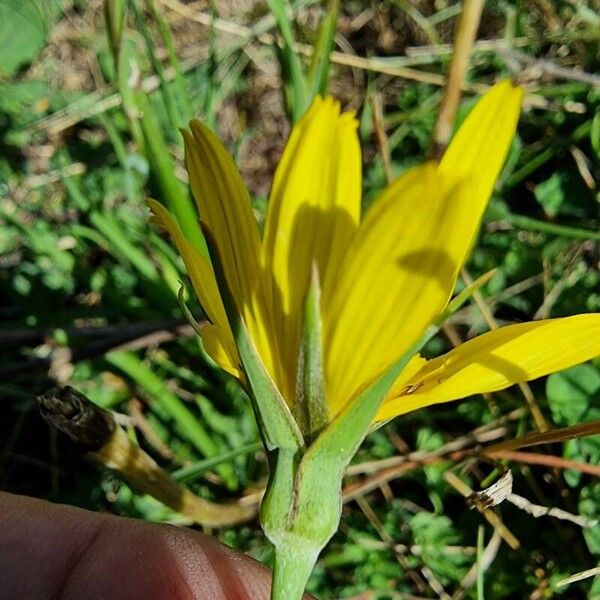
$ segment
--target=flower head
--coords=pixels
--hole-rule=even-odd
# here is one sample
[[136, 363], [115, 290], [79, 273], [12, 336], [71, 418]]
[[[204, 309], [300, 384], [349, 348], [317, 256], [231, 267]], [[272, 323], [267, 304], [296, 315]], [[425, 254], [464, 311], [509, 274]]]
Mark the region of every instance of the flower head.
[[[382, 193], [365, 215], [361, 215], [361, 160], [356, 121], [352, 113], [341, 113], [339, 104], [331, 98], [317, 99], [291, 133], [273, 180], [263, 235], [259, 233], [248, 193], [232, 159], [217, 137], [199, 121], [192, 121], [190, 131], [184, 132], [187, 168], [200, 216], [213, 244], [233, 303], [265, 368], [286, 403], [293, 408], [297, 398], [298, 369], [309, 286], [317, 277], [320, 291], [320, 347], [325, 401], [333, 417], [403, 356], [442, 313], [452, 295], [460, 269], [466, 261], [515, 132], [523, 91], [507, 81], [495, 85], [473, 108], [439, 161], [429, 161], [404, 173]], [[397, 379], [378, 410], [377, 421], [435, 403], [459, 399], [480, 392], [494, 391], [580, 363], [600, 354], [600, 314], [589, 314], [507, 326], [480, 336], [429, 362], [416, 354]], [[210, 260], [185, 237], [177, 223], [159, 203], [150, 203], [156, 220], [169, 232], [181, 254], [207, 319], [200, 332], [207, 352], [223, 368], [243, 380], [244, 376], [232, 331]]]

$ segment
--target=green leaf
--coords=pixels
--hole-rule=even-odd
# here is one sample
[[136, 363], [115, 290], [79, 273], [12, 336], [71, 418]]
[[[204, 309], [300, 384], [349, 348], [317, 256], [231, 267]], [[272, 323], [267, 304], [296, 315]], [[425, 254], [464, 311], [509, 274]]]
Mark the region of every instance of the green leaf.
[[563, 178], [560, 172], [556, 172], [547, 179], [535, 186], [534, 191], [535, 197], [542, 206], [547, 215], [553, 217], [558, 214], [565, 200], [565, 193], [563, 187]]
[[559, 424], [571, 425], [581, 422], [582, 418], [588, 409], [591, 398], [600, 392], [600, 372], [590, 364], [582, 364], [560, 373], [554, 374], [547, 378], [546, 391], [548, 400], [555, 422]]
[[600, 576], [596, 576], [593, 581], [592, 587], [591, 587], [589, 591], [588, 598], [600, 598]]
[[284, 448], [295, 452], [304, 445], [302, 435], [289, 409], [262, 362], [250, 337], [246, 327], [240, 317], [238, 323], [232, 327], [242, 363], [250, 384], [253, 399], [256, 404], [257, 414], [268, 449]]
[[331, 463], [331, 469], [336, 472], [340, 480], [346, 467], [354, 455], [372, 425], [378, 409], [394, 382], [409, 362], [439, 330], [438, 325], [432, 324], [426, 330], [420, 339], [413, 344], [398, 361], [352, 400], [321, 434], [308, 450], [301, 466], [312, 462], [323, 462], [327, 456]]
[[[416, 441], [416, 447], [419, 452], [427, 453], [432, 452], [440, 448], [444, 443], [444, 438], [439, 432], [427, 427], [423, 427], [418, 430]], [[431, 495], [441, 485], [446, 485], [443, 476], [448, 467], [447, 463], [441, 462], [436, 464], [423, 466], [423, 470], [428, 486], [428, 491]]]
[[[31, 115], [34, 104], [40, 100], [49, 96], [48, 86], [42, 81], [32, 81], [29, 80], [6, 83], [0, 83], [0, 111], [13, 114], [23, 113]], [[16, 118], [24, 116], [21, 114]], [[0, 55], [0, 62], [2, 57]]]
[[55, 0], [41, 2], [34, 0], [3, 0], [0, 4], [0, 74], [11, 75], [23, 64], [32, 60], [43, 47], [49, 30], [49, 26], [54, 22], [60, 11], [60, 3]]
[[444, 552], [444, 548], [450, 545], [455, 545], [461, 541], [460, 534], [454, 526], [451, 519], [444, 515], [437, 515], [425, 512], [419, 512], [411, 519], [409, 524], [413, 534], [415, 543], [421, 546], [421, 553], [422, 559], [436, 574], [445, 584], [459, 579], [462, 571], [469, 561], [465, 555], [457, 555], [450, 558], [448, 554]]
[[189, 94], [175, 45], [175, 42], [170, 23], [157, 8], [154, 0], [145, 0], [146, 9], [148, 10], [157, 24], [160, 32], [163, 43], [167, 51], [170, 65], [175, 72], [175, 77], [173, 83], [175, 90], [175, 95], [178, 108], [184, 123], [188, 122], [194, 115], [194, 109], [190, 100]]
[[[600, 483], [596, 482], [584, 487], [581, 491], [580, 499], [578, 507], [580, 514], [591, 519], [600, 519], [600, 513], [598, 499], [600, 495]], [[596, 556], [600, 556], [600, 525], [582, 530], [590, 552]]]

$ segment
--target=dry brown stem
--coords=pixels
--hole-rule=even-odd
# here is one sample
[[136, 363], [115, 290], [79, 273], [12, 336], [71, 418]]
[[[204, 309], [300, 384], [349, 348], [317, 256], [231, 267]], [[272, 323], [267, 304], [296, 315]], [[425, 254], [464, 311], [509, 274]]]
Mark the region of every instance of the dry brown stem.
[[80, 447], [91, 460], [115, 471], [139, 493], [148, 494], [195, 523], [208, 527], [223, 527], [250, 520], [256, 516], [256, 505], [230, 504], [218, 504], [207, 501], [197, 496], [188, 489], [180, 485], [145, 452], [131, 440], [116, 422], [112, 414], [89, 401], [84, 395], [69, 387], [53, 389], [38, 398], [38, 405], [43, 418], [51, 425], [69, 436], [74, 443]]

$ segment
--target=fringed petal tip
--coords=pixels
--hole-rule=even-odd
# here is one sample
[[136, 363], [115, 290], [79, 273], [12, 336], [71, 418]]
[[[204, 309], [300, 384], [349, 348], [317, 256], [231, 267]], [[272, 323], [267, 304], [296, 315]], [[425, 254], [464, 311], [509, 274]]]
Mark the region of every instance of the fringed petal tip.
[[352, 128], [354, 131], [358, 129], [359, 123], [356, 116], [356, 111], [351, 110], [341, 113], [339, 120], [341, 125]]
[[356, 118], [356, 114], [354, 110], [342, 111], [341, 102], [329, 95], [325, 96], [317, 95], [301, 120], [299, 125], [304, 122], [311, 121], [319, 117], [328, 121], [330, 126], [334, 125], [336, 121], [341, 125], [350, 126], [354, 129], [358, 128], [359, 123]]

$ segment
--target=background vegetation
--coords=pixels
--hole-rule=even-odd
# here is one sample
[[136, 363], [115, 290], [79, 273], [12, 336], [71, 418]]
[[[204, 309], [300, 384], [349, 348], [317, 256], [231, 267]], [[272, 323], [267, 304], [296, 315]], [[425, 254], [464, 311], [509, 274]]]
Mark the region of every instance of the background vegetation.
[[[207, 362], [177, 300], [183, 265], [165, 238], [148, 221], [147, 196], [157, 197], [184, 213], [190, 207], [178, 129], [196, 114], [221, 134], [234, 155], [254, 196], [257, 219], [263, 215], [270, 179], [287, 134], [301, 66], [316, 87], [323, 83], [319, 62], [328, 46], [326, 11], [316, 0], [298, 0], [288, 15], [278, 2], [227, 1], [128, 0], [124, 20], [115, 1], [107, 25], [101, 0], [0, 0], [0, 489], [151, 520], [186, 522], [151, 497], [137, 495], [115, 474], [86, 462], [69, 442], [48, 428], [38, 414], [35, 397], [57, 383], [73, 385], [103, 407], [112, 409], [131, 437], [198, 495], [217, 502], [255, 499], [265, 481], [265, 465], [249, 404], [237, 384]], [[600, 576], [562, 587], [559, 580], [599, 564], [600, 527], [585, 528], [547, 516], [537, 518], [507, 503], [496, 511], [512, 538], [468, 508], [458, 489], [457, 477], [474, 489], [491, 484], [506, 465], [515, 477], [515, 491], [532, 502], [589, 518], [600, 517], [599, 436], [527, 449], [500, 463], [459, 453], [480, 443], [512, 438], [546, 426], [567, 426], [600, 418], [600, 360], [521, 388], [426, 410], [397, 419], [369, 437], [348, 474], [343, 524], [318, 564], [309, 589], [321, 598], [599, 598]], [[497, 324], [600, 310], [600, 209], [597, 183], [600, 173], [600, 17], [598, 0], [487, 1], [460, 114], [465, 114], [477, 93], [497, 78], [517, 74], [527, 80], [529, 93], [519, 131], [464, 277], [475, 277], [497, 266], [479, 301], [462, 310], [426, 350], [433, 355]], [[349, 0], [340, 7], [328, 89], [359, 116], [364, 158], [365, 209], [387, 180], [427, 155], [459, 4], [446, 0]], [[212, 532], [225, 542], [267, 562], [271, 553], [256, 521]], [[478, 562], [489, 565], [477, 587], [473, 568]], [[286, 35], [283, 50], [274, 45], [280, 30]], [[297, 44], [297, 64], [290, 58], [289, 45]]]

